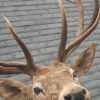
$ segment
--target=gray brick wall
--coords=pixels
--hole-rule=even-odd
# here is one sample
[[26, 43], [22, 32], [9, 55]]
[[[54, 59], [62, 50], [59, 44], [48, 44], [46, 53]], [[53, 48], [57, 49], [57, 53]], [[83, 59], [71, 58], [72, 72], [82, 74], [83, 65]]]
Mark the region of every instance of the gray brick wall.
[[[50, 4], [48, 0], [12, 0], [0, 0], [0, 60], [7, 61], [17, 60], [18, 61], [25, 61], [24, 56], [19, 47], [15, 41], [9, 33], [8, 29], [3, 19], [3, 16], [7, 16], [12, 23], [18, 33], [23, 39], [31, 51], [36, 63], [43, 65], [47, 65], [49, 63], [54, 59], [55, 59], [60, 37], [61, 27], [61, 17], [56, 0], [50, 0]], [[92, 98], [92, 100], [100, 100], [100, 65], [99, 67], [100, 61], [100, 21], [99, 24], [97, 28], [82, 44], [79, 49], [78, 49], [73, 53], [71, 55], [67, 61], [71, 62], [74, 56], [80, 51], [84, 49], [94, 40], [97, 44], [96, 54], [94, 62], [92, 67], [90, 71], [86, 76], [82, 77], [81, 78], [81, 82], [84, 86], [90, 90]], [[77, 9], [75, 5], [70, 3], [65, 0], [62, 0], [64, 4], [66, 12], [68, 12], [68, 37], [69, 37], [68, 41], [72, 41], [70, 40], [75, 36], [77, 25], [77, 19], [78, 21], [77, 14]], [[93, 0], [83, 0], [85, 9], [85, 26], [87, 26], [90, 21], [93, 11]], [[4, 77], [8, 77], [23, 81], [23, 82], [28, 83], [29, 83], [29, 78], [25, 75], [3, 75]]]

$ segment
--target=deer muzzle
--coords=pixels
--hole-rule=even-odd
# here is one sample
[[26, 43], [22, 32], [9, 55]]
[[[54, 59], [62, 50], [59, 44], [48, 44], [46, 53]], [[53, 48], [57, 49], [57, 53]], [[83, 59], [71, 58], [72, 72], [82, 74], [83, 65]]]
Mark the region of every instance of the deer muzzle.
[[64, 96], [64, 100], [85, 100], [85, 98], [86, 90], [84, 89], [79, 92], [70, 94]]
[[61, 91], [60, 95], [59, 100], [90, 100], [90, 92], [89, 94], [88, 90], [81, 86], [77, 84], [69, 84], [69, 86], [68, 84], [66, 88], [64, 87], [65, 88]]

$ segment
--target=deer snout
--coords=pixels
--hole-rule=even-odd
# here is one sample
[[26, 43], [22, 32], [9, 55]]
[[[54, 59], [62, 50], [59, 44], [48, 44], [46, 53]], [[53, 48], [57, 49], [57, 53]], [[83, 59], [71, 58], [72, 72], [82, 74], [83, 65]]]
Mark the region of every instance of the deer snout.
[[64, 95], [64, 100], [85, 100], [85, 96], [87, 93], [88, 92], [84, 89], [83, 89], [80, 91], [75, 93], [67, 94], [69, 95]]
[[71, 83], [73, 84], [69, 83], [71, 84], [66, 84], [68, 85], [64, 87], [60, 93], [59, 98], [59, 100], [90, 100], [90, 94], [87, 89], [77, 84]]

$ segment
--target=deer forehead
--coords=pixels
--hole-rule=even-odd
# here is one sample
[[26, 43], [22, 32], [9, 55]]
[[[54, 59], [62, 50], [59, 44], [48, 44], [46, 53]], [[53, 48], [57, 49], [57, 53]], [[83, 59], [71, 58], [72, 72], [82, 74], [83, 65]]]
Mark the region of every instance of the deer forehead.
[[55, 82], [59, 81], [64, 80], [68, 81], [73, 80], [73, 72], [75, 71], [64, 64], [60, 63], [56, 61], [54, 62], [47, 67], [46, 66], [46, 71], [43, 71], [44, 69], [44, 67], [42, 71], [42, 67], [41, 70], [40, 69], [34, 77], [33, 75], [33, 82], [36, 83], [36, 81], [38, 85], [40, 81], [41, 82], [48, 81]]

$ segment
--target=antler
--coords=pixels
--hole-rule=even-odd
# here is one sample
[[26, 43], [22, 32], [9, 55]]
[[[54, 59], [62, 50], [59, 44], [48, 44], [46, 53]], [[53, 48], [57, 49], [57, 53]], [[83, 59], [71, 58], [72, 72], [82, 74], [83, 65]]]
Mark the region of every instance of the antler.
[[[76, 0], [72, 1], [72, 0], [70, 1], [77, 4], [79, 11], [79, 19], [78, 28], [75, 40], [74, 40], [68, 44], [66, 45], [65, 50], [62, 50], [62, 48], [59, 49], [60, 51], [61, 49], [63, 53], [61, 54], [66, 54], [64, 56], [60, 54], [59, 55], [57, 59], [57, 60], [61, 62], [65, 62], [66, 59], [69, 54], [78, 47], [81, 42], [94, 31], [96, 27], [99, 20], [100, 13], [99, 8], [99, 0], [94, 0], [95, 2], [95, 7], [93, 16], [91, 21], [87, 28], [84, 30], [84, 15], [83, 17], [84, 13], [84, 10], [82, 5], [81, 0]], [[64, 31], [63, 29], [62, 34], [63, 34], [65, 34], [63, 33], [68, 34], [66, 33]], [[64, 35], [63, 36], [63, 39], [66, 40], [66, 36], [65, 38]], [[61, 0], [59, 1], [62, 5], [62, 3]], [[63, 8], [64, 8], [63, 5], [60, 6]], [[62, 26], [64, 24], [62, 20]], [[64, 45], [63, 48], [65, 46], [65, 42]], [[63, 45], [64, 44], [61, 44], [59, 45]], [[62, 15], [63, 17], [65, 16], [63, 15]], [[63, 12], [65, 13], [64, 10]], [[69, 1], [71, 0], [69, 0], [67, 0]], [[65, 29], [66, 31], [66, 28]]]
[[58, 52], [58, 55], [57, 59], [58, 61], [62, 61], [63, 58], [65, 54], [65, 49], [67, 37], [67, 21], [66, 16], [63, 5], [61, 0], [58, 0], [58, 3], [60, 8], [62, 19], [62, 31], [60, 44]]
[[[72, 49], [77, 46], [88, 36], [94, 31], [98, 23], [100, 15], [99, 4], [99, 0], [94, 0], [95, 2], [95, 8], [93, 16], [91, 21], [87, 28], [84, 30], [85, 31], [81, 33], [77, 36], [79, 37], [75, 37], [77, 38], [66, 46], [65, 51], [65, 53], [66, 51], [65, 56], [67, 56], [71, 49]], [[81, 36], [81, 34], [82, 34], [82, 35]]]
[[[78, 24], [77, 33], [76, 34], [76, 38], [83, 34], [84, 30], [84, 10], [83, 5], [81, 1], [82, 0], [77, 0], [72, 3], [76, 3], [77, 6], [79, 11], [79, 15], [78, 20], [79, 18]], [[67, 56], [76, 49], [79, 45], [76, 46], [69, 51], [67, 55]], [[72, 1], [71, 0], [71, 2], [72, 2]], [[65, 58], [65, 60], [66, 60], [66, 59]], [[64, 62], [65, 62], [65, 61], [64, 60]]]
[[[94, 10], [94, 14], [93, 14], [91, 22], [89, 24], [85, 30], [84, 29], [84, 11], [83, 6], [81, 0], [76, 0], [76, 3], [78, 7], [79, 13], [79, 20], [78, 27], [77, 31], [76, 38], [82, 35], [83, 33], [84, 35], [84, 31], [85, 32], [92, 26], [96, 19], [99, 9], [99, 1], [97, 1], [95, 0]], [[70, 50], [66, 56], [67, 56], [77, 48], [80, 44], [77, 45]], [[80, 43], [81, 43], [81, 42], [80, 41]]]
[[0, 74], [10, 74], [8, 73], [13, 74], [17, 74], [22, 73], [24, 72], [19, 69], [15, 67], [4, 67], [0, 66]]
[[30, 74], [30, 72], [35, 71], [37, 68], [35, 64], [34, 65], [34, 61], [30, 52], [25, 44], [17, 34], [14, 29], [12, 25], [8, 19], [6, 18], [8, 17], [4, 17], [5, 21], [6, 21], [10, 31], [13, 36], [21, 48], [26, 58], [27, 62], [27, 64], [25, 64], [18, 62], [8, 62], [0, 61], [0, 67], [1, 65], [0, 69], [0, 73], [5, 72], [6, 72], [5, 69], [9, 71], [6, 73], [16, 73], [14, 72], [18, 73], [22, 73], [21, 72], [28, 74]]

